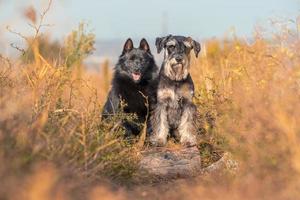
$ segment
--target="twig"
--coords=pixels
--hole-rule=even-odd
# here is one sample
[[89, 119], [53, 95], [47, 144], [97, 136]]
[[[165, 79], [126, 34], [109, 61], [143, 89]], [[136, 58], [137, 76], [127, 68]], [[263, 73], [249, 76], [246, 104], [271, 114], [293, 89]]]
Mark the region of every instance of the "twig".
[[19, 47], [13, 43], [11, 43], [10, 46], [15, 49], [21, 52], [23, 56], [24, 55], [25, 55], [26, 52], [23, 48]]
[[[40, 18], [39, 23], [40, 24], [36, 25], [28, 23], [29, 26], [35, 30], [35, 33], [33, 39], [31, 40], [26, 36], [21, 33], [14, 30], [12, 30], [8, 25], [6, 28], [9, 32], [16, 35], [20, 37], [27, 42], [28, 46], [30, 47], [35, 43], [36, 39], [37, 39], [42, 27], [48, 26], [52, 26], [49, 24], [44, 24], [44, 19], [46, 15], [49, 11], [51, 7], [52, 3], [52, 0], [49, 0], [48, 5], [44, 11], [40, 14]], [[19, 51], [24, 55], [26, 52], [24, 49], [19, 47], [13, 43], [12, 43], [9, 45], [13, 48], [14, 48]]]
[[39, 24], [38, 26], [34, 26], [33, 24], [33, 26], [36, 32], [34, 37], [34, 41], [36, 39], [40, 31], [43, 26], [48, 26], [47, 24], [43, 24], [44, 20], [44, 19], [46, 15], [49, 11], [52, 4], [52, 0], [49, 0], [47, 8], [40, 14], [40, 19]]
[[113, 127], [110, 131], [109, 134], [109, 135], [113, 135], [114, 131], [120, 126], [121, 126], [122, 122], [120, 119]]
[[60, 113], [67, 112], [71, 112], [76, 114], [80, 114], [80, 112], [76, 110], [72, 109], [58, 109], [53, 112], [55, 113]]
[[27, 42], [29, 42], [29, 39], [21, 33], [11, 29], [10, 26], [6, 26], [6, 29], [11, 33], [17, 35], [23, 39]]
[[147, 110], [147, 112], [144, 124], [143, 123], [143, 127], [140, 133], [140, 137], [138, 143], [136, 145], [137, 148], [140, 149], [143, 147], [146, 139], [147, 128], [147, 124], [149, 115], [149, 106], [148, 97], [144, 95], [140, 90], [139, 92], [146, 101], [145, 105]]

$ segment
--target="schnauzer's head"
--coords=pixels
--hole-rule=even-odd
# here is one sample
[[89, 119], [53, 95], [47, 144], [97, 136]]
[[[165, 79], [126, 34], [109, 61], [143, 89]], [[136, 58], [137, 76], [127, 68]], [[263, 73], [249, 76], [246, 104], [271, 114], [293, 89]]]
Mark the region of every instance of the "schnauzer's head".
[[140, 45], [138, 48], [134, 48], [134, 46], [132, 41], [129, 37], [125, 43], [123, 49], [123, 51], [116, 66], [116, 70], [119, 75], [130, 79], [137, 84], [143, 81], [143, 80], [147, 80], [151, 79], [153, 74], [152, 73], [155, 69], [156, 66], [155, 63], [153, 56], [150, 51], [150, 48], [147, 42], [144, 38], [140, 41]]
[[170, 35], [168, 36], [156, 39], [156, 45], [158, 54], [164, 49], [164, 54], [163, 73], [171, 79], [178, 81], [186, 79], [189, 73], [190, 59], [190, 51], [193, 49], [197, 58], [201, 49], [200, 44], [194, 40], [190, 37], [178, 36], [174, 36]]

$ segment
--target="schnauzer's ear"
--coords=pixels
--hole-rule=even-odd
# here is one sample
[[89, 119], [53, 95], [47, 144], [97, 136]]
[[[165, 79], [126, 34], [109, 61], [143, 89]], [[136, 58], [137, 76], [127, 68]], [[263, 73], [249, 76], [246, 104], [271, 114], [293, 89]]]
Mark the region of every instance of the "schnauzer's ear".
[[142, 50], [147, 51], [145, 52], [150, 52], [150, 48], [148, 43], [146, 39], [143, 38], [140, 42], [140, 44], [139, 48]]
[[128, 38], [124, 45], [123, 50], [123, 54], [124, 54], [132, 50], [133, 48], [133, 40], [132, 42], [131, 38]]
[[198, 41], [193, 40], [192, 43], [192, 47], [193, 45], [194, 52], [197, 58], [198, 58], [198, 55], [201, 50], [201, 46], [200, 43], [196, 42]]
[[159, 54], [165, 46], [167, 41], [171, 35], [164, 37], [159, 38], [161, 37], [157, 37], [156, 40], [155, 44], [157, 49], [157, 53]]
[[201, 48], [200, 43], [199, 43], [191, 38], [192, 37], [188, 37], [187, 39], [188, 41], [191, 45], [194, 50], [195, 55], [198, 59], [198, 55], [201, 50]]

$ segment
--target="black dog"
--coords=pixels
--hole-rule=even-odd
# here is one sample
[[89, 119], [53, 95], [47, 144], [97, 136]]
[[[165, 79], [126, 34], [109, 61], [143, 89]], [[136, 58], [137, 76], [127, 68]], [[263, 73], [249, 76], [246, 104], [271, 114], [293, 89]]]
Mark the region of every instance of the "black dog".
[[141, 129], [142, 128], [136, 124], [145, 123], [147, 112], [146, 101], [145, 97], [148, 97], [148, 104], [153, 105], [156, 99], [155, 84], [158, 69], [155, 63], [153, 56], [150, 51], [149, 45], [145, 39], [141, 39], [139, 48], [134, 48], [132, 40], [129, 37], [124, 46], [123, 51], [115, 67], [115, 73], [112, 82], [112, 86], [103, 110], [102, 117], [106, 118], [117, 113], [120, 109], [120, 102], [121, 100], [125, 102], [124, 113], [135, 113], [138, 119], [131, 123], [127, 121], [123, 122], [123, 124], [126, 129], [126, 136], [134, 135], [138, 135]]
[[197, 111], [195, 106], [192, 101], [194, 94], [194, 85], [191, 77], [189, 73], [190, 63], [190, 51], [193, 49], [197, 58], [200, 51], [200, 44], [189, 37], [177, 36], [170, 35], [166, 37], [156, 39], [156, 45], [159, 54], [163, 48], [165, 49], [164, 56], [164, 60], [159, 75], [159, 80], [157, 94], [157, 103], [153, 113], [151, 116], [151, 124], [153, 131], [153, 133], [150, 139], [151, 143], [158, 146], [162, 146], [166, 144], [168, 135], [170, 134], [179, 137], [180, 141], [183, 145], [190, 146], [196, 144], [196, 115]]

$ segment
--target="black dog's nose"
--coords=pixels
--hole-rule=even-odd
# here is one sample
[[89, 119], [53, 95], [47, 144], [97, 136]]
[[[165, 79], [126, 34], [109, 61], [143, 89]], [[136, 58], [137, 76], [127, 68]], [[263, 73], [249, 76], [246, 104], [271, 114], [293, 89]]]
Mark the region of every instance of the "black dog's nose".
[[180, 62], [182, 62], [183, 58], [179, 56], [174, 59], [179, 63]]

